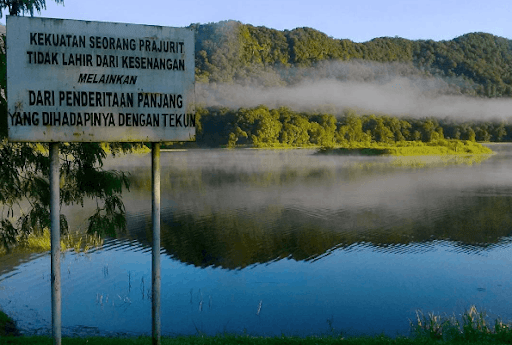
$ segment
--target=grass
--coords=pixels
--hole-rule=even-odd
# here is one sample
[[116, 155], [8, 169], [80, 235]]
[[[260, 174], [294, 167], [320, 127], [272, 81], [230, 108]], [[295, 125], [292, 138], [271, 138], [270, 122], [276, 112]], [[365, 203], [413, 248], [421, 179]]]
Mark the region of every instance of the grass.
[[[132, 147], [128, 153], [130, 154], [143, 155], [148, 153], [151, 152], [151, 149], [145, 145], [139, 145], [137, 144]], [[105, 153], [110, 154], [114, 152], [111, 148], [111, 147], [110, 143], [108, 143], [102, 142], [104, 143], [100, 143], [101, 148], [103, 149]], [[121, 152], [117, 152], [118, 155]]]
[[443, 316], [432, 313], [425, 314], [419, 311], [416, 314], [417, 318], [415, 323], [411, 322], [411, 326], [413, 331], [417, 336], [434, 340], [463, 341], [495, 341], [507, 343], [512, 343], [512, 324], [506, 323], [499, 319], [495, 320], [493, 326], [488, 322], [485, 311], [479, 312], [475, 306], [472, 306], [461, 315], [461, 320], [457, 319], [455, 315], [449, 316], [447, 315]]
[[[328, 345], [335, 344], [358, 345], [388, 344], [403, 345], [409, 344], [413, 345], [444, 344], [512, 344], [512, 325], [503, 323], [499, 318], [492, 327], [488, 323], [485, 312], [480, 312], [473, 306], [468, 310], [464, 312], [459, 320], [454, 316], [441, 316], [430, 313], [426, 315], [418, 310], [415, 322], [411, 322], [411, 327], [415, 336], [410, 338], [406, 337], [391, 338], [383, 335], [372, 337], [361, 337], [345, 338], [341, 335], [310, 337], [256, 337], [245, 335], [229, 335], [206, 336], [200, 335], [194, 336], [162, 337], [162, 345], [184, 344], [188, 345], [231, 344], [263, 345], [278, 344]], [[98, 337], [76, 338], [62, 338], [62, 345], [97, 345], [101, 344], [112, 345], [130, 344], [135, 345], [152, 344], [152, 337], [142, 336], [129, 338], [124, 337], [114, 338]], [[0, 344], [20, 344], [49, 345], [53, 343], [53, 338], [46, 336], [32, 336], [28, 337], [2, 336], [0, 340]], [[5, 314], [0, 312], [0, 320], [8, 318]]]
[[18, 336], [19, 334], [14, 322], [10, 317], [1, 311], [0, 312], [0, 343], [2, 343], [2, 337], [11, 336]]
[[232, 149], [276, 150], [297, 149], [320, 149], [319, 153], [328, 154], [353, 155], [365, 155], [369, 156], [380, 155], [409, 156], [415, 156], [434, 155], [438, 156], [447, 155], [464, 155], [487, 154], [493, 154], [492, 150], [476, 142], [464, 140], [450, 139], [441, 139], [430, 142], [414, 141], [402, 141], [386, 143], [366, 142], [359, 142], [349, 143], [332, 147], [324, 147], [314, 144], [306, 144], [302, 146], [298, 146], [276, 142], [270, 143], [262, 143], [230, 146], [228, 145], [221, 146], [221, 148]]
[[[259, 143], [252, 145], [247, 145], [246, 148], [259, 149], [299, 149], [303, 148], [308, 149], [320, 148], [322, 146], [320, 145], [314, 144], [308, 143], [310, 144], [303, 144], [300, 146], [283, 143], [275, 142], [277, 143]], [[236, 148], [243, 147], [245, 146], [243, 145], [237, 145]]]
[[[462, 344], [507, 344], [507, 342], [498, 342], [490, 340], [474, 341], [444, 341], [440, 342], [436, 340], [425, 338], [405, 338], [401, 337], [393, 339], [385, 336], [369, 337], [346, 338], [330, 336], [320, 337], [308, 337], [304, 338], [296, 337], [257, 337], [225, 335], [220, 335], [211, 337], [203, 336], [172, 337], [174, 338], [162, 337], [161, 341], [162, 345], [240, 345], [244, 344], [251, 345], [271, 345], [275, 344], [304, 345], [332, 345], [336, 344], [351, 345], [366, 345], [389, 344], [397, 345]], [[124, 338], [111, 338], [92, 337], [88, 338], [62, 338], [62, 345], [148, 345], [153, 343], [151, 337]], [[0, 338], [0, 344], [39, 345], [52, 345], [54, 340], [50, 337], [38, 337], [14, 337]]]
[[380, 143], [357, 143], [348, 145], [343, 147], [329, 148], [324, 147], [320, 149], [319, 153], [326, 154], [336, 154], [347, 155], [352, 154], [373, 156], [374, 155], [414, 156], [429, 155], [459, 155], [482, 154], [493, 154], [492, 150], [478, 143], [470, 141], [465, 141], [453, 139], [443, 139], [427, 143], [418, 141], [402, 141], [388, 144]]
[[[45, 252], [51, 250], [51, 235], [49, 229], [44, 229], [40, 234], [32, 233], [25, 238], [19, 237], [16, 246], [10, 249], [10, 253], [25, 252], [29, 252], [33, 253], [40, 252]], [[76, 252], [86, 252], [90, 249], [102, 245], [103, 241], [98, 235], [79, 234], [78, 232], [71, 236], [72, 235], [61, 236], [61, 251], [63, 252], [69, 249], [72, 249]], [[0, 256], [7, 254], [7, 250], [0, 246]]]

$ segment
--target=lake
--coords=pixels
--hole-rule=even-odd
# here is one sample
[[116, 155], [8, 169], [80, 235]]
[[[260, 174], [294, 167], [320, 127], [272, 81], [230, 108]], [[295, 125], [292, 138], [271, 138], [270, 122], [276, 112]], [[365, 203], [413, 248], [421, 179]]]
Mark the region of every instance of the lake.
[[[314, 150], [226, 150], [218, 149], [161, 152], [162, 231], [162, 335], [175, 335], [232, 333], [270, 336], [283, 334], [304, 336], [338, 333], [349, 335], [409, 335], [409, 320], [415, 320], [415, 310], [459, 315], [472, 305], [485, 309], [490, 317], [512, 320], [510, 297], [512, 293], [512, 144], [489, 145], [498, 154], [484, 157], [374, 157], [316, 155]], [[105, 167], [131, 173], [131, 189], [123, 197], [127, 211], [127, 231], [116, 238], [106, 238], [103, 245], [83, 253], [68, 251], [62, 256], [62, 315], [63, 335], [151, 334], [151, 184], [150, 155], [125, 155], [108, 161]], [[24, 334], [51, 334], [50, 253], [12, 254], [0, 258], [0, 308], [15, 319]], [[72, 229], [84, 229], [92, 206], [91, 202], [83, 206], [63, 208]]]

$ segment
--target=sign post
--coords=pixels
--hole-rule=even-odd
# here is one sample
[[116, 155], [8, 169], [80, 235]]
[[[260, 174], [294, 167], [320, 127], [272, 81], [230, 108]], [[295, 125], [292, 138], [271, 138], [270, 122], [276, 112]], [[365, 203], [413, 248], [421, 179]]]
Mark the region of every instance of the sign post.
[[153, 230], [152, 263], [152, 335], [154, 344], [159, 344], [161, 331], [160, 308], [160, 142], [195, 140], [194, 88], [195, 84], [194, 47], [194, 31], [189, 29], [130, 24], [7, 16], [7, 64], [8, 130], [9, 140], [17, 142], [50, 142], [50, 160], [52, 271], [52, 327], [55, 344], [61, 344], [61, 327], [59, 177], [58, 142], [152, 142], [152, 212]]
[[60, 257], [60, 199], [60, 176], [59, 147], [59, 143], [50, 143], [50, 148], [49, 152], [50, 160], [50, 204], [51, 238], [51, 293], [52, 315], [52, 331], [54, 338], [54, 344], [61, 345], [61, 280]]
[[153, 345], [160, 345], [161, 327], [161, 319], [160, 315], [161, 307], [160, 294], [161, 288], [160, 246], [160, 191], [160, 143], [152, 143], [152, 226], [153, 230], [152, 257], [152, 333]]

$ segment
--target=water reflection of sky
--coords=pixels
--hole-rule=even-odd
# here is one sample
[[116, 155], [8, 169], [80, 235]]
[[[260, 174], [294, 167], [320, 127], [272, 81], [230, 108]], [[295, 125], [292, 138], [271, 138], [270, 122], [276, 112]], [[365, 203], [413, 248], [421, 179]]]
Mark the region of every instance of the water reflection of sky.
[[[512, 318], [507, 302], [512, 290], [512, 280], [510, 246], [498, 247], [479, 255], [458, 252], [449, 242], [436, 242], [430, 251], [418, 253], [412, 251], [396, 253], [377, 250], [369, 245], [361, 244], [333, 251], [328, 255], [312, 262], [283, 259], [263, 265], [255, 265], [236, 270], [209, 267], [204, 269], [181, 263], [166, 255], [162, 256], [162, 332], [167, 335], [184, 334], [231, 332], [270, 335], [290, 334], [305, 335], [326, 333], [330, 330], [328, 320], [335, 329], [353, 334], [385, 332], [391, 336], [408, 332], [408, 318], [413, 319], [415, 310], [459, 313], [472, 304], [486, 308], [492, 316], [499, 315], [506, 319]], [[120, 332], [132, 334], [149, 333], [151, 328], [150, 280], [151, 254], [149, 248], [136, 248], [122, 244], [106, 242], [106, 247], [111, 249], [84, 254], [67, 253], [62, 261], [63, 333], [72, 336], [73, 332], [109, 334]], [[17, 267], [18, 274], [1, 278], [0, 301], [3, 309], [17, 320], [20, 327], [30, 333], [47, 332], [51, 329], [49, 268], [51, 258], [47, 255]]]
[[[416, 309], [459, 314], [472, 304], [484, 308], [493, 316], [512, 319], [507, 299], [512, 292], [509, 217], [512, 189], [509, 178], [511, 162], [498, 155], [474, 166], [451, 164], [422, 167], [390, 165], [389, 158], [318, 157], [302, 152], [233, 152], [219, 150], [210, 155], [199, 152], [163, 157], [162, 221], [162, 332], [167, 335], [228, 332], [267, 335], [307, 335], [329, 333], [331, 329], [356, 334], [385, 333], [389, 335], [407, 334]], [[63, 331], [65, 335], [84, 334], [149, 333], [151, 329], [151, 250], [149, 246], [150, 194], [146, 184], [149, 166], [146, 158], [129, 159], [125, 157], [118, 167], [134, 172], [134, 182], [131, 192], [125, 195], [129, 231], [118, 240], [107, 240], [102, 248], [85, 254], [66, 253], [62, 259]], [[0, 276], [0, 305], [27, 333], [42, 333], [51, 331], [50, 288], [50, 255], [34, 256]], [[0, 266], [13, 267], [1, 258]], [[80, 220], [70, 216], [72, 223], [79, 224]], [[71, 208], [67, 214], [77, 215]]]

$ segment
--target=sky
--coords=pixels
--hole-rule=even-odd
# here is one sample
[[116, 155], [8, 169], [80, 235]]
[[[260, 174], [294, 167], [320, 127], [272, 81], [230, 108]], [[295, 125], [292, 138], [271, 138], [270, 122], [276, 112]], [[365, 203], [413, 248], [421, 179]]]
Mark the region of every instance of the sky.
[[[194, 23], [202, 24], [227, 20], [235, 20], [247, 24], [283, 30], [291, 30], [298, 27], [312, 27], [334, 38], [351, 40], [355, 42], [364, 42], [377, 37], [396, 36], [414, 40], [420, 39], [449, 40], [469, 32], [485, 32], [512, 39], [512, 0], [436, 0], [422, 1], [414, 0], [384, 1], [380, 0], [364, 1], [318, 0], [314, 1], [294, 0], [259, 0], [255, 1], [225, 0], [210, 1], [196, 0], [169, 1], [165, 0], [146, 0], [142, 1], [126, 0], [64, 0], [64, 5], [56, 3], [52, 0], [47, 0], [47, 9], [34, 16], [53, 18], [130, 23], [178, 27], [184, 27]], [[0, 23], [5, 25], [5, 12]]]

